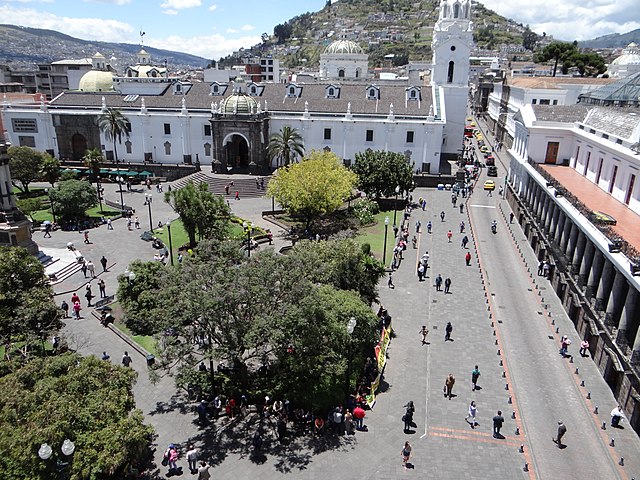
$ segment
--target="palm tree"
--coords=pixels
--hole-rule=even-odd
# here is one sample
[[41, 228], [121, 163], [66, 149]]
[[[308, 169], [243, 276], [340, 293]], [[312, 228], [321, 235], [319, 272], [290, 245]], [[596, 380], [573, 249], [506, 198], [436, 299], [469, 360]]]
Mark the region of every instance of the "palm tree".
[[276, 133], [271, 136], [267, 148], [267, 153], [269, 160], [278, 159], [278, 166], [281, 166], [281, 160], [285, 166], [296, 160], [297, 156], [304, 157], [304, 148], [301, 136], [294, 127], [284, 126], [279, 133]]
[[105, 135], [108, 139], [113, 141], [115, 163], [118, 163], [118, 159], [116, 145], [116, 140], [120, 143], [123, 133], [127, 139], [129, 137], [128, 126], [128, 122], [120, 110], [113, 108], [107, 108], [98, 118], [97, 123], [99, 128]]
[[100, 150], [96, 148], [94, 149], [87, 150], [85, 155], [83, 158], [83, 162], [86, 167], [88, 167], [96, 183], [97, 193], [98, 198], [100, 205], [100, 211], [103, 212], [102, 205], [102, 197], [99, 176], [101, 165], [104, 159]]

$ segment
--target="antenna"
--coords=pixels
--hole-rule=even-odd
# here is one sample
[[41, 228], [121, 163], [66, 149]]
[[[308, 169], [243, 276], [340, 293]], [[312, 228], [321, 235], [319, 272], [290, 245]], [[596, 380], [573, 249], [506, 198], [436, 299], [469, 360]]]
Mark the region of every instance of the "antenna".
[[141, 48], [144, 44], [144, 40], [143, 37], [147, 33], [141, 30], [139, 33], [140, 35], [140, 42]]

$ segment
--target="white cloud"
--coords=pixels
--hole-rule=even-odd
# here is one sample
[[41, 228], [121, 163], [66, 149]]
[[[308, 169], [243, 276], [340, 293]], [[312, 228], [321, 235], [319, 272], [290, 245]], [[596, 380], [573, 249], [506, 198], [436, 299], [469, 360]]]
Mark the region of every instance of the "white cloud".
[[161, 8], [169, 10], [178, 10], [196, 7], [201, 6], [202, 2], [201, 0], [165, 0], [165, 2], [160, 5]]
[[173, 9], [166, 9], [168, 10], [163, 10], [162, 13], [168, 15], [177, 15], [178, 13], [178, 11]]
[[218, 8], [217, 4], [213, 4], [207, 9], [210, 11], [214, 11]]
[[247, 24], [246, 24], [241, 27], [241, 31], [251, 31], [255, 29], [255, 26]]
[[103, 3], [119, 5], [124, 5], [130, 3], [131, 0], [84, 0], [85, 2], [90, 3]]
[[55, 30], [75, 37], [92, 40], [125, 42], [130, 41], [134, 42], [138, 31], [129, 24], [115, 20], [95, 18], [81, 18], [63, 17], [29, 8], [17, 8], [3, 4], [0, 8], [0, 18], [11, 19], [12, 24], [30, 27]]
[[238, 33], [238, 30], [233, 28], [227, 28], [226, 31], [226, 33], [235, 34], [233, 33]]
[[232, 39], [226, 38], [220, 34], [197, 36], [187, 38], [180, 36], [171, 36], [164, 38], [148, 38], [146, 44], [158, 48], [178, 51], [200, 56], [209, 59], [218, 59], [231, 53], [241, 48], [247, 48], [252, 46], [261, 42], [260, 36], [246, 36]]

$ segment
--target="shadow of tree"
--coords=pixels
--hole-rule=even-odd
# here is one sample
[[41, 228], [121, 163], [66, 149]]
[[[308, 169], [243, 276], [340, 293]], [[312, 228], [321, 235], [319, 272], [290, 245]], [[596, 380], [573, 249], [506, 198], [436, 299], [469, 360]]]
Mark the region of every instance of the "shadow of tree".
[[151, 416], [164, 414], [172, 412], [177, 411], [181, 414], [187, 414], [192, 413], [193, 407], [185, 397], [180, 393], [175, 393], [168, 402], [156, 402], [155, 408], [147, 413], [147, 415]]

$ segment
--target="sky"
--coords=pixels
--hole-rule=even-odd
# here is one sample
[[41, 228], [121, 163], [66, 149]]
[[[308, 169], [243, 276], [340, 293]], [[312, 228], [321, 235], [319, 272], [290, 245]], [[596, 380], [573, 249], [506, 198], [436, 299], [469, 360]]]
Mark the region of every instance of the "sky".
[[[144, 44], [154, 47], [185, 52], [211, 59], [217, 59], [243, 47], [247, 48], [260, 42], [262, 32], [272, 34], [274, 26], [304, 12], [321, 10], [326, 0], [243, 0], [239, 1], [219, 0], [0, 0], [0, 22], [54, 30], [83, 39], [140, 44], [140, 32], [144, 32]], [[523, 24], [529, 24], [532, 30], [540, 34], [544, 32], [558, 39], [570, 41], [588, 39], [611, 33], [623, 33], [640, 27], [640, 0], [483, 0], [484, 5], [504, 16]]]

